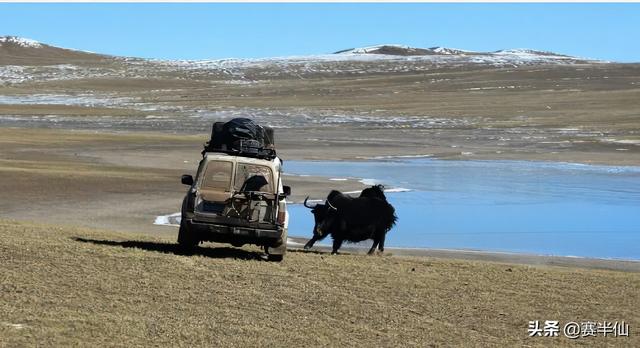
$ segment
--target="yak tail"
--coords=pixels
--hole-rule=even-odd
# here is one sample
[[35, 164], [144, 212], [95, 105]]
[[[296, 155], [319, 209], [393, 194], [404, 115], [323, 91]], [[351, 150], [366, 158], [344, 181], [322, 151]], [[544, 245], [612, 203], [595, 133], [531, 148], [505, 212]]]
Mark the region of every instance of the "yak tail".
[[387, 232], [393, 228], [393, 227], [396, 223], [398, 219], [398, 218], [395, 213], [395, 209], [391, 205], [387, 203], [387, 213], [385, 214], [382, 222], [385, 228], [385, 232]]

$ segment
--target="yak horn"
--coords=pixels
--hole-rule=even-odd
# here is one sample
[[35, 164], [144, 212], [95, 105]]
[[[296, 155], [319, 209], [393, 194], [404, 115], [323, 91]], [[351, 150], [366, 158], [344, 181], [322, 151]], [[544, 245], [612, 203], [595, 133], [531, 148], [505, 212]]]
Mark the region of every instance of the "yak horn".
[[329, 206], [330, 208], [336, 211], [338, 210], [337, 208], [332, 205], [328, 199], [327, 198], [326, 202]]
[[303, 205], [308, 208], [313, 209], [314, 207], [315, 206], [311, 206], [307, 205], [307, 202], [309, 198], [309, 196], [307, 196], [304, 201]]

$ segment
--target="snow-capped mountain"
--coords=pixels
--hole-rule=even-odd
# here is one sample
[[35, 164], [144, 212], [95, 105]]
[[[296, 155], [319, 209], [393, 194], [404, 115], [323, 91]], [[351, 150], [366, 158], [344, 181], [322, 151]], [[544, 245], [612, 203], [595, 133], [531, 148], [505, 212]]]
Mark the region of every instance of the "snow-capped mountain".
[[0, 46], [17, 46], [27, 48], [39, 48], [43, 45], [34, 40], [13, 36], [0, 36]]
[[385, 55], [408, 56], [418, 56], [423, 55], [436, 54], [429, 49], [415, 48], [403, 45], [391, 44], [385, 45], [379, 45], [367, 47], [357, 48], [353, 48], [339, 51], [334, 54], [376, 54]]
[[469, 53], [474, 53], [474, 52], [456, 49], [441, 47], [421, 48], [417, 48], [404, 45], [392, 44], [385, 44], [359, 48], [354, 48], [337, 51], [335, 54], [373, 54], [386, 55], [409, 56], [434, 55], [457, 55]]
[[507, 49], [490, 52], [482, 52], [443, 47], [438, 46], [427, 48], [419, 48], [402, 45], [392, 44], [379, 45], [360, 48], [353, 48], [339, 51], [334, 53], [343, 55], [347, 54], [354, 55], [377, 55], [400, 56], [436, 56], [440, 55], [453, 56], [490, 56], [503, 57], [507, 56], [528, 58], [527, 59], [556, 57], [561, 59], [588, 60], [588, 59], [559, 54], [553, 52], [536, 50], [522, 48], [514, 49]]
[[453, 55], [458, 55], [471, 54], [478, 53], [476, 52], [458, 49], [442, 47], [436, 46], [438, 47], [432, 47], [428, 49], [438, 54]]
[[0, 36], [0, 85], [28, 82], [96, 78], [118, 79], [124, 76], [149, 79], [220, 79], [238, 81], [268, 80], [273, 78], [290, 77], [303, 78], [307, 76], [361, 76], [365, 74], [408, 73], [422, 73], [440, 69], [477, 69], [545, 65], [556, 66], [579, 64], [601, 64], [605, 62], [528, 49], [513, 49], [490, 52], [476, 52], [443, 47], [419, 48], [400, 45], [381, 45], [344, 50], [329, 54], [264, 58], [237, 58], [206, 60], [159, 60], [111, 56], [57, 47], [32, 40], [13, 36]]

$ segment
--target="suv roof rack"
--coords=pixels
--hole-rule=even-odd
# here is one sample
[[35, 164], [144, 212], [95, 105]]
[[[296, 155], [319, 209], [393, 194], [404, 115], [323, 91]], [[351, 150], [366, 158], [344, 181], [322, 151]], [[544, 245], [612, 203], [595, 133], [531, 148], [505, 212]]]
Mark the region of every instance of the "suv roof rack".
[[207, 153], [222, 153], [234, 156], [238, 156], [245, 157], [262, 159], [271, 160], [275, 159], [277, 156], [275, 150], [271, 149], [260, 149], [256, 151], [246, 151], [231, 149], [233, 150], [213, 149], [207, 149], [205, 145], [205, 149], [202, 152], [203, 157]]

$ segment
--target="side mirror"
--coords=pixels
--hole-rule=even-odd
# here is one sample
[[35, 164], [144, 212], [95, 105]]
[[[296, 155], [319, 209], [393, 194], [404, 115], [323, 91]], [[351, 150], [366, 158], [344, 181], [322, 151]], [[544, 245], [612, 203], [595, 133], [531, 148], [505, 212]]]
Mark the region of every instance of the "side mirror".
[[289, 186], [283, 186], [283, 192], [285, 197], [287, 197], [291, 195], [291, 187]]
[[193, 185], [194, 181], [192, 176], [190, 175], [185, 175], [187, 174], [183, 175], [182, 174], [181, 181], [182, 184], [190, 186]]

